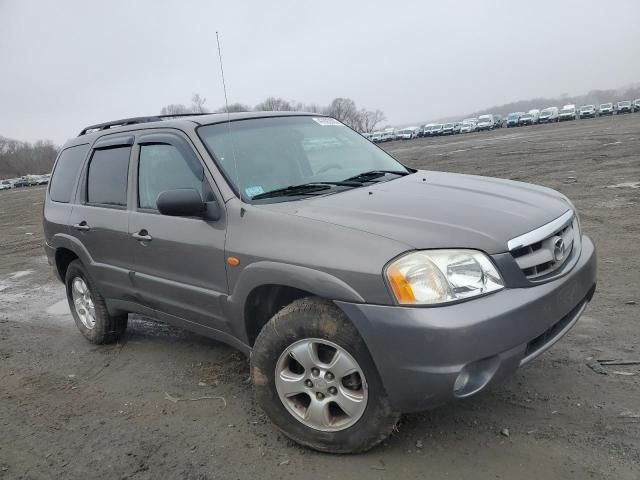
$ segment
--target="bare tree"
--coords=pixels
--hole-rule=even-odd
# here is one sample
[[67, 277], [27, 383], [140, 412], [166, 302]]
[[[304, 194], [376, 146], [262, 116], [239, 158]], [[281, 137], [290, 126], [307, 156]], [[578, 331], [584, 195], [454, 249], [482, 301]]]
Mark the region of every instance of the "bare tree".
[[369, 133], [373, 131], [378, 124], [386, 120], [386, 116], [384, 114], [381, 110], [369, 111], [362, 109], [360, 114], [362, 121], [362, 131]]
[[[237, 102], [229, 105], [228, 112], [269, 111], [303, 111], [315, 113], [322, 113], [333, 117], [360, 132], [371, 132], [378, 124], [387, 119], [381, 110], [370, 111], [364, 108], [359, 109], [352, 99], [340, 97], [334, 99], [329, 106], [323, 107], [315, 103], [305, 104], [293, 100], [289, 101], [279, 97], [270, 96], [252, 108], [248, 105]], [[205, 113], [209, 111], [205, 106], [206, 99], [197, 93], [192, 96], [192, 105], [188, 108], [182, 104], [171, 104], [162, 108], [161, 113], [165, 115], [172, 115], [188, 113]], [[217, 114], [227, 112], [224, 106], [216, 110]]]
[[362, 117], [354, 101], [347, 98], [335, 98], [332, 102], [325, 110], [325, 113], [333, 117], [357, 131], [362, 131]]
[[206, 102], [206, 98], [203, 97], [196, 93], [192, 96], [192, 100], [191, 113], [208, 113], [209, 111], [204, 105]]
[[290, 111], [294, 110], [292, 103], [288, 101], [278, 97], [269, 97], [262, 102], [254, 107], [254, 110], [259, 111]]
[[216, 112], [217, 113], [226, 113], [227, 111], [231, 113], [236, 112], [248, 112], [253, 110], [247, 105], [237, 102], [228, 105], [228, 111], [226, 106], [223, 106], [219, 108]]
[[32, 144], [18, 141], [2, 137], [0, 137], [0, 178], [6, 178], [17, 177], [29, 174], [41, 174], [50, 172], [57, 154], [58, 148], [50, 141], [39, 140]]
[[162, 107], [161, 111], [161, 115], [175, 115], [191, 113], [189, 108], [182, 104], [172, 104]]

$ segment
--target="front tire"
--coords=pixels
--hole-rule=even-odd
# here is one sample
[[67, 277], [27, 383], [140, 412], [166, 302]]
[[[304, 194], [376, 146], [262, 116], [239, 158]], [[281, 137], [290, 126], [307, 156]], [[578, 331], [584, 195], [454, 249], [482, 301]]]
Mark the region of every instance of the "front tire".
[[332, 302], [315, 297], [298, 299], [282, 309], [265, 326], [257, 338], [251, 357], [251, 377], [255, 388], [257, 401], [278, 429], [294, 441], [319, 451], [335, 453], [353, 453], [366, 451], [384, 440], [392, 432], [400, 413], [393, 411], [383, 385], [364, 341], [343, 312]]
[[79, 260], [74, 260], [69, 264], [65, 278], [67, 297], [71, 311], [77, 327], [86, 339], [95, 344], [105, 344], [112, 343], [118, 340], [127, 328], [127, 314], [115, 315], [110, 315], [108, 311], [104, 300], [91, 279], [84, 266]]

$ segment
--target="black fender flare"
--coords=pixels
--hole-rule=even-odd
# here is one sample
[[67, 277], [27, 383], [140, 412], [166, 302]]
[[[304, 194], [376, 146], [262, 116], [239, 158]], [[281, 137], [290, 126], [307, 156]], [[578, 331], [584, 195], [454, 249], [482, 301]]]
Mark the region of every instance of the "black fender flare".
[[290, 287], [306, 291], [314, 295], [330, 300], [339, 300], [354, 303], [365, 303], [363, 297], [355, 290], [342, 280], [328, 273], [314, 269], [297, 265], [268, 261], [260, 261], [248, 265], [240, 274], [227, 301], [227, 313], [232, 320], [234, 333], [244, 342], [248, 343], [246, 332], [245, 304], [251, 293], [257, 288], [268, 285], [274, 285]]

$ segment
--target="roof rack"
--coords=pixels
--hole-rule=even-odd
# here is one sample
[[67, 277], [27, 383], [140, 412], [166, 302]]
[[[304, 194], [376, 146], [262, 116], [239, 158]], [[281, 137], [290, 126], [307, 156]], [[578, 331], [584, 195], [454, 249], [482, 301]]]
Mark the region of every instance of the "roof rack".
[[99, 131], [122, 126], [144, 123], [155, 122], [170, 118], [175, 118], [193, 116], [206, 115], [209, 113], [186, 113], [182, 114], [170, 114], [140, 117], [135, 117], [117, 120], [112, 121], [88, 126], [83, 129], [78, 136], [81, 136], [94, 131]]

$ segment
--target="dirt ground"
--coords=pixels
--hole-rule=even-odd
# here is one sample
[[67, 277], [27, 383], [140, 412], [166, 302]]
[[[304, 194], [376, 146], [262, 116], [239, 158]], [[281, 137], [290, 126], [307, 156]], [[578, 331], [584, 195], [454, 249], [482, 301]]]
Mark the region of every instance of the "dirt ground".
[[405, 416], [392, 437], [369, 453], [355, 456], [322, 455], [297, 446], [278, 433], [255, 405], [249, 383], [247, 359], [229, 347], [191, 333], [138, 318], [133, 320], [121, 344], [103, 347], [90, 346], [77, 331], [67, 308], [62, 285], [56, 282], [43, 254], [41, 220], [43, 187], [0, 192], [0, 478], [125, 478], [146, 479], [169, 478], [200, 479], [223, 478], [343, 478], [560, 479], [640, 479], [640, 365], [605, 367], [599, 374], [588, 366], [590, 359], [640, 359], [640, 114], [624, 116], [393, 143], [383, 146], [398, 158], [415, 167], [502, 177], [547, 185], [568, 195], [579, 209], [584, 230], [595, 240], [599, 258], [599, 281], [596, 296], [577, 326], [557, 345], [508, 381], [472, 398], [425, 413]]

